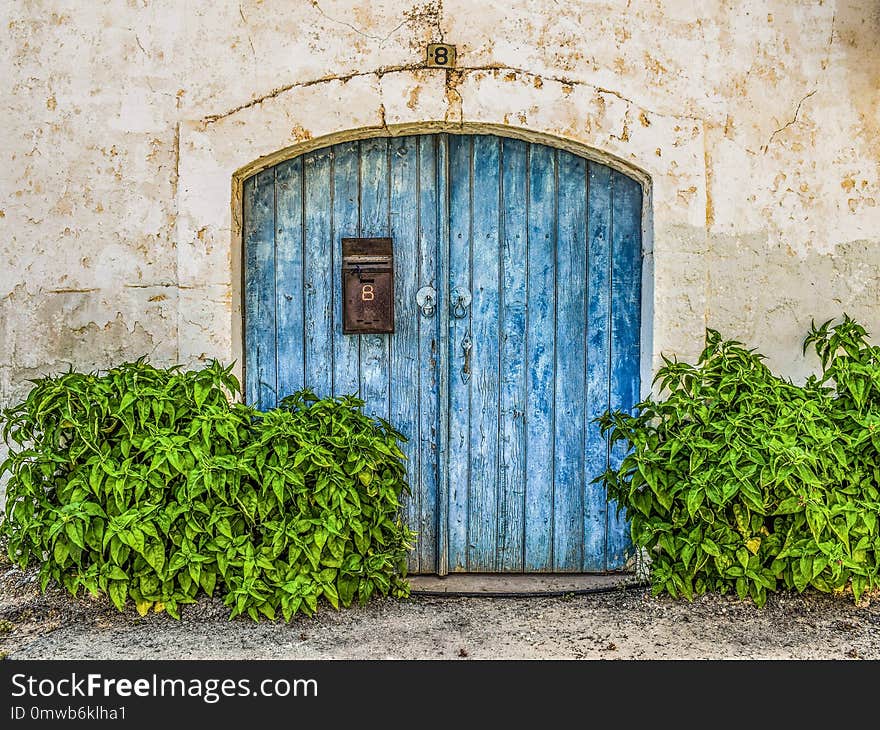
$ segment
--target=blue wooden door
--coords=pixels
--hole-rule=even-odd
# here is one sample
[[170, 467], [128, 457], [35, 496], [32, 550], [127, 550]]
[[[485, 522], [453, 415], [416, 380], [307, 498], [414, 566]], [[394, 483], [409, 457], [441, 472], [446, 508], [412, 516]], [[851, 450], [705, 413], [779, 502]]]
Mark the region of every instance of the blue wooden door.
[[[602, 488], [590, 483], [613, 458], [593, 419], [607, 408], [630, 408], [638, 401], [641, 257], [641, 188], [635, 181], [607, 167], [554, 148], [496, 136], [443, 134], [374, 139], [341, 144], [303, 155], [252, 176], [244, 184], [245, 309], [246, 399], [264, 409], [305, 384], [321, 394], [359, 393], [368, 412], [390, 419], [410, 440], [404, 445], [413, 495], [405, 504], [406, 518], [419, 537], [410, 561], [411, 572], [597, 572], [622, 568], [629, 543], [627, 526], [606, 505]], [[341, 237], [391, 236], [395, 261], [395, 333], [390, 335], [342, 335]], [[419, 307], [419, 291], [433, 290], [437, 308]]]

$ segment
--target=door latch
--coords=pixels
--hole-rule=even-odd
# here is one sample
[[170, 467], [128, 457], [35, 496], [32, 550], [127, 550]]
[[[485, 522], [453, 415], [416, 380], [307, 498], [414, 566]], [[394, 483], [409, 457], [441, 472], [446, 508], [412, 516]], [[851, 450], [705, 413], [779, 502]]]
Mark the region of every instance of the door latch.
[[461, 373], [463, 382], [467, 383], [469, 381], [471, 373], [470, 362], [472, 345], [472, 341], [469, 333], [467, 333], [463, 339], [461, 345], [464, 356], [464, 362]]

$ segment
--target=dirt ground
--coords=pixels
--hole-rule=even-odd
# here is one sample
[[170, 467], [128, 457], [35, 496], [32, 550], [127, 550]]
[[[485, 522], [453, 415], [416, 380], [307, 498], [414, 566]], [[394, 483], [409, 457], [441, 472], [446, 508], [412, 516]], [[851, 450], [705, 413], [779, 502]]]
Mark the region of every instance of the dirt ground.
[[849, 597], [833, 597], [815, 592], [774, 594], [763, 609], [729, 596], [709, 595], [690, 601], [651, 597], [643, 587], [614, 588], [610, 592], [552, 597], [453, 597], [415, 596], [405, 600], [377, 599], [367, 605], [337, 612], [327, 607], [312, 618], [295, 618], [290, 624], [228, 619], [228, 610], [219, 599], [205, 599], [184, 608], [180, 622], [164, 614], [140, 617], [132, 608], [120, 614], [106, 600], [75, 599], [55, 587], [42, 596], [32, 573], [24, 573], [6, 564], [0, 570], [0, 650], [11, 659], [523, 659], [880, 659], [880, 600], [858, 608]]

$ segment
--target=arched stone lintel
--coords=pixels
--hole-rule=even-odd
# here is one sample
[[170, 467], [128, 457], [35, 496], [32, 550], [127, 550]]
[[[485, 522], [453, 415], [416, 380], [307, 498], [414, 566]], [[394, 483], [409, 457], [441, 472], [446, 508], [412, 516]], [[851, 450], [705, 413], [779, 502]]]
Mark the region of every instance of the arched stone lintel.
[[[692, 230], [704, 225], [707, 212], [705, 161], [702, 124], [692, 118], [654, 114], [614, 91], [512, 70], [492, 68], [449, 71], [405, 69], [297, 85], [242, 106], [232, 112], [180, 124], [179, 133], [177, 248], [180, 297], [178, 316], [178, 350], [181, 363], [214, 357], [242, 364], [241, 188], [246, 177], [290, 158], [340, 142], [382, 136], [431, 133], [496, 134], [560, 148], [619, 170], [642, 183], [644, 194], [643, 217], [643, 383], [649, 380], [653, 353], [653, 261], [656, 230]], [[694, 247], [693, 240], [678, 247]]]

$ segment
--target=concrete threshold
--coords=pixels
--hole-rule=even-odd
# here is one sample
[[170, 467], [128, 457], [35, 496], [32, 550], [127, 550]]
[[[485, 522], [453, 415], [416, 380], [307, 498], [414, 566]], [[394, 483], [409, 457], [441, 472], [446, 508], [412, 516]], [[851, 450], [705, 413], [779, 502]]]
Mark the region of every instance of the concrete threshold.
[[460, 573], [443, 576], [433, 575], [413, 575], [408, 577], [412, 595], [447, 596], [485, 596], [489, 597], [520, 596], [555, 596], [573, 594], [608, 592], [644, 586], [632, 572], [617, 572], [600, 574], [468, 574]]

